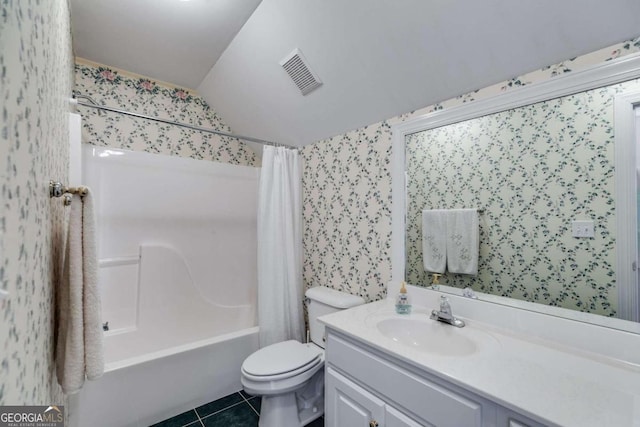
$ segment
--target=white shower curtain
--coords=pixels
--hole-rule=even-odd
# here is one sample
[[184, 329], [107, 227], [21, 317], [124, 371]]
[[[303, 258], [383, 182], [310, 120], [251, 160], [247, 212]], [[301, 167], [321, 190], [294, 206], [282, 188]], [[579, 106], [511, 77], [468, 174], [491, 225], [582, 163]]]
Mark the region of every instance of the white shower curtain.
[[300, 159], [296, 150], [266, 146], [263, 153], [259, 192], [258, 219], [258, 311], [261, 347], [290, 339], [303, 340], [302, 275], [301, 182]]

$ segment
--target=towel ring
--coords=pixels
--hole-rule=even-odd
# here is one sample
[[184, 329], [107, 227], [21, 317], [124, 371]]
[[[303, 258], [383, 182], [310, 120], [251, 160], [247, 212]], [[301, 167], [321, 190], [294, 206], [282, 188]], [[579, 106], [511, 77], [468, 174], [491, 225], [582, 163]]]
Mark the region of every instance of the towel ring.
[[64, 197], [64, 205], [68, 207], [71, 203], [73, 193], [83, 197], [88, 193], [88, 189], [82, 186], [78, 187], [68, 187], [64, 186], [61, 182], [57, 181], [50, 180], [49, 184], [50, 194], [50, 198], [57, 197]]

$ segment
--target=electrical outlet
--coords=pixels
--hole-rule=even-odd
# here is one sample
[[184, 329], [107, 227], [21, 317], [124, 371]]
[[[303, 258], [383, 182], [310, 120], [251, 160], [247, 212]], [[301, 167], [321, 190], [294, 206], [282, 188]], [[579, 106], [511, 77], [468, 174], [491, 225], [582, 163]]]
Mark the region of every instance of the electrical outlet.
[[594, 228], [594, 221], [590, 220], [574, 220], [572, 223], [572, 233], [573, 237], [580, 238], [591, 238], [595, 237]]

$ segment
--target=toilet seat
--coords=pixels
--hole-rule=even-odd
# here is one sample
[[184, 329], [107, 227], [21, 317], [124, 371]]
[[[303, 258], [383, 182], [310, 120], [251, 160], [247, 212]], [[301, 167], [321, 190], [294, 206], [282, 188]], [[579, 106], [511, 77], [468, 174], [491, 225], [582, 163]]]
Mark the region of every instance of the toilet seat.
[[325, 406], [324, 395], [325, 363], [324, 338], [325, 328], [318, 318], [365, 302], [363, 298], [343, 293], [324, 287], [316, 287], [306, 291], [306, 295], [309, 299], [308, 311], [311, 342], [304, 344], [297, 341], [288, 341], [264, 347], [248, 357], [242, 365], [240, 380], [244, 390], [250, 395], [261, 397], [261, 408], [259, 416], [259, 426], [264, 427], [292, 427], [305, 426], [323, 415]]
[[323, 363], [323, 359], [318, 359], [312, 362], [314, 363], [307, 364], [297, 369], [280, 374], [272, 375], [259, 376], [250, 374], [243, 370], [242, 373], [245, 378], [255, 381], [275, 381], [288, 378], [295, 377], [302, 373], [306, 372]]
[[290, 340], [265, 347], [254, 353], [247, 358], [242, 365], [241, 371], [245, 377], [254, 381], [273, 381], [293, 377], [311, 369], [323, 363], [323, 353], [322, 349], [313, 345], [306, 345], [294, 340]]

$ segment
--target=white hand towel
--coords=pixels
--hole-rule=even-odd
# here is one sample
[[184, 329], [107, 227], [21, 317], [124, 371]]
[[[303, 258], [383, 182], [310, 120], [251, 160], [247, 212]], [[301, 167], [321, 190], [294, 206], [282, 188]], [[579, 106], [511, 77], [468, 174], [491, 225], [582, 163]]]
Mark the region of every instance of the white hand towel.
[[96, 239], [96, 224], [93, 206], [92, 193], [88, 190], [83, 198], [82, 233], [83, 252], [82, 257], [83, 265], [84, 292], [83, 297], [85, 360], [85, 370], [87, 379], [94, 380], [101, 377], [104, 371], [103, 335], [102, 320], [102, 310], [100, 294], [98, 283], [98, 275]]
[[440, 210], [422, 210], [422, 237], [423, 265], [426, 272], [443, 273], [445, 272], [447, 258], [446, 231], [446, 211]]
[[69, 225], [62, 280], [58, 290], [58, 334], [56, 348], [56, 370], [59, 383], [66, 394], [75, 393], [83, 386], [85, 378], [94, 379], [101, 376], [104, 368], [103, 353], [101, 311], [99, 292], [97, 284], [97, 265], [95, 241], [95, 222], [90, 192], [84, 198], [84, 202], [77, 196], [73, 196], [70, 208]]
[[57, 293], [58, 297], [58, 334], [56, 346], [56, 367], [58, 381], [65, 393], [77, 392], [82, 386], [84, 382], [85, 363], [84, 358], [83, 313], [82, 264], [82, 236], [81, 232], [82, 218], [82, 211], [81, 200], [77, 197], [73, 197], [70, 207], [70, 212], [62, 280]]
[[476, 276], [478, 272], [479, 242], [479, 222], [477, 209], [457, 209], [455, 210], [449, 210], [446, 214], [446, 222], [447, 236], [446, 240], [447, 254], [447, 267], [449, 272]]

